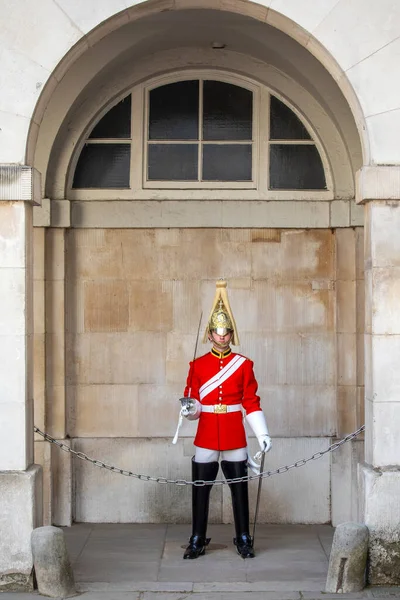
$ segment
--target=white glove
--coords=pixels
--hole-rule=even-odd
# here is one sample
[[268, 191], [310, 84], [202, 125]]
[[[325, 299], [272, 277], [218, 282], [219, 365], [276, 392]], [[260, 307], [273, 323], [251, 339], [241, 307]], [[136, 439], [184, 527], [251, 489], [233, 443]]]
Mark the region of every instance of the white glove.
[[246, 419], [257, 438], [262, 452], [267, 452], [271, 449], [272, 445], [272, 441], [268, 431], [268, 429], [264, 414], [261, 410], [259, 411], [255, 411], [247, 415], [246, 414]]
[[189, 420], [196, 420], [200, 417], [201, 411], [201, 406], [200, 402], [196, 399], [192, 398], [181, 398], [180, 401], [182, 406], [181, 409], [180, 414]]

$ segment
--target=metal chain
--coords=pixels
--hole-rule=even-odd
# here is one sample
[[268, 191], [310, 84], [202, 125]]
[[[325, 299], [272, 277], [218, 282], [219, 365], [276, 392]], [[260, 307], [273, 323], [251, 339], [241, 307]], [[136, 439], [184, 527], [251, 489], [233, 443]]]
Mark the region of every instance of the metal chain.
[[182, 479], [168, 479], [164, 477], [156, 477], [140, 474], [136, 474], [131, 471], [119, 468], [108, 464], [102, 461], [91, 458], [82, 452], [78, 452], [44, 432], [34, 426], [34, 432], [40, 435], [47, 441], [57, 446], [62, 450], [75, 456], [79, 459], [92, 463], [95, 466], [126, 476], [141, 480], [163, 484], [172, 484], [180, 486], [192, 485], [197, 487], [201, 487], [207, 485], [222, 485], [239, 483], [253, 480], [262, 479], [278, 474], [286, 473], [291, 469], [303, 466], [312, 460], [316, 460], [328, 453], [334, 451], [347, 442], [352, 440], [365, 430], [365, 424], [357, 430], [329, 446], [326, 450], [317, 452], [310, 457], [299, 460], [290, 465], [283, 466], [271, 471], [265, 471], [259, 474], [250, 475], [239, 478], [210, 481], [201, 480], [189, 481]]

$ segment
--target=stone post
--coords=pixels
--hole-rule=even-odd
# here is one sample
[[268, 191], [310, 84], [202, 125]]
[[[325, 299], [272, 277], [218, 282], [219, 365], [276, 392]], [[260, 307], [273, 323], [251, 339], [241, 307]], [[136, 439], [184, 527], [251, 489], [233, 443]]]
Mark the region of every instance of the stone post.
[[32, 204], [41, 199], [39, 172], [29, 167], [14, 165], [0, 165], [0, 387], [0, 587], [0, 591], [8, 589], [26, 589], [31, 587], [32, 556], [30, 544], [31, 531], [41, 523], [41, 469], [33, 464], [33, 407], [32, 388], [33, 344], [32, 336], [33, 314], [32, 241]]
[[368, 582], [373, 585], [400, 584], [400, 370], [400, 167], [365, 167], [358, 173], [358, 201], [365, 203], [365, 419], [366, 426], [365, 445], [365, 464], [359, 467], [361, 515], [370, 532]]

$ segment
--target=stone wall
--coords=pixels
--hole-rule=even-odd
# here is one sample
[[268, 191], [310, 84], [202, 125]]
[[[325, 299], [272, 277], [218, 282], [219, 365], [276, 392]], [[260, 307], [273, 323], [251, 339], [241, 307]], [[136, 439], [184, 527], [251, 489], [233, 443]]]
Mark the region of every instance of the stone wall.
[[[177, 447], [171, 445], [178, 414], [178, 402], [193, 353], [199, 316], [203, 309], [203, 329], [212, 301], [217, 277], [227, 278], [231, 302], [240, 333], [241, 346], [235, 349], [253, 358], [263, 405], [275, 443], [267, 462], [272, 469], [325, 449], [337, 435], [349, 432], [362, 418], [359, 398], [363, 395], [357, 376], [363, 356], [357, 351], [357, 290], [362, 272], [359, 265], [362, 230], [205, 229], [69, 229], [65, 235], [65, 328], [66, 428], [75, 449], [133, 471], [171, 477], [189, 477], [195, 424], [185, 423]], [[190, 512], [189, 490], [139, 482], [112, 474], [80, 461], [74, 461], [74, 488], [56, 476], [66, 495], [74, 490], [73, 497], [62, 500], [65, 506], [72, 500], [76, 521], [188, 521]], [[323, 522], [350, 517], [354, 508], [354, 460], [345, 453], [340, 460], [338, 454], [332, 474], [329, 456], [267, 481], [260, 516], [266, 522]], [[213, 489], [212, 521], [231, 520], [227, 490]], [[63, 352], [53, 352], [46, 360], [59, 362]], [[349, 364], [346, 380], [341, 381], [340, 366]], [[199, 344], [198, 355], [207, 351], [209, 347]], [[251, 447], [256, 451], [255, 440], [250, 440]], [[336, 285], [339, 278], [347, 284]]]

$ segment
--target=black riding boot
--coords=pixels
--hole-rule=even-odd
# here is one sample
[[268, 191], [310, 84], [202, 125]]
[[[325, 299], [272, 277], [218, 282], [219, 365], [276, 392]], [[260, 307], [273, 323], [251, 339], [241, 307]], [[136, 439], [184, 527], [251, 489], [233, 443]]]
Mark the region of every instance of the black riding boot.
[[[209, 508], [209, 499], [212, 485], [204, 486], [192, 486], [192, 535], [183, 557], [185, 559], [195, 559], [204, 554], [210, 539], [206, 537]], [[192, 481], [200, 480], [209, 481], [215, 481], [218, 472], [219, 466], [218, 462], [202, 463], [195, 462], [192, 458]]]
[[[236, 536], [233, 541], [239, 554], [243, 558], [252, 558], [255, 556], [253, 548], [253, 541], [249, 532], [249, 512], [248, 483], [247, 482], [235, 483], [229, 484], [231, 491], [234, 520], [235, 524]], [[221, 461], [221, 466], [226, 479], [233, 479], [247, 476], [247, 460], [237, 462]]]

